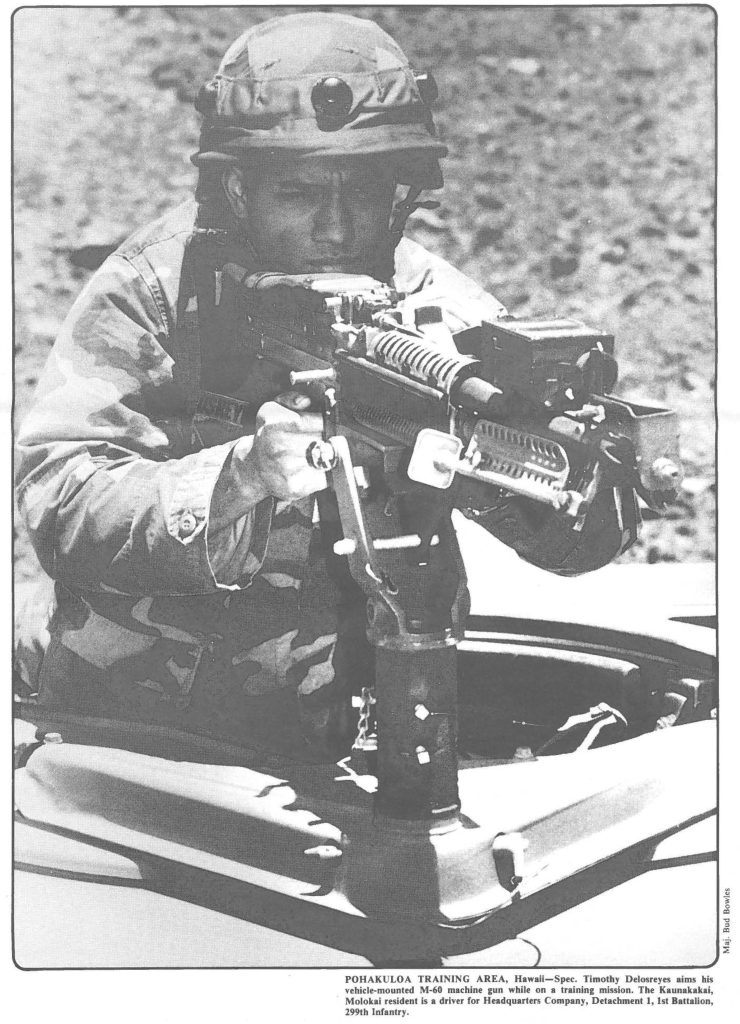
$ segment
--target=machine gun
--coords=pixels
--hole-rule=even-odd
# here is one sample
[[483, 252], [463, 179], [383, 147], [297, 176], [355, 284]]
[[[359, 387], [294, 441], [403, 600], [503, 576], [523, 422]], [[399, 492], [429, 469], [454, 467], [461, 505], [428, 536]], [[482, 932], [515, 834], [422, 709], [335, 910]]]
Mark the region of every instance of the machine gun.
[[223, 271], [238, 284], [244, 307], [244, 343], [278, 390], [303, 389], [324, 407], [326, 441], [313, 444], [306, 455], [315, 467], [330, 472], [339, 520], [334, 554], [347, 556], [351, 575], [367, 596], [367, 634], [376, 651], [377, 782], [376, 815], [385, 820], [426, 822], [420, 836], [425, 844], [439, 820], [459, 825], [456, 738], [457, 686], [455, 647], [463, 635], [466, 606], [465, 572], [456, 545], [449, 543], [451, 507], [481, 511], [513, 493], [550, 507], [574, 530], [581, 529], [590, 504], [601, 488], [633, 487], [651, 507], [659, 510], [680, 482], [676, 415], [663, 408], [629, 403], [608, 395], [617, 375], [612, 336], [569, 319], [501, 320], [451, 335], [434, 306], [416, 309], [413, 325], [403, 322], [403, 306], [390, 288], [365, 276], [252, 274], [228, 262]]
[[[303, 388], [323, 403], [329, 432], [387, 453], [384, 467], [397, 488], [403, 486], [399, 477], [445, 491], [460, 476], [478, 486], [459, 487], [454, 503], [472, 508], [490, 503], [492, 490], [517, 494], [554, 507], [579, 530], [592, 499], [602, 487], [632, 486], [651, 509], [661, 510], [681, 481], [676, 414], [664, 408], [628, 402], [608, 394], [617, 378], [613, 336], [571, 319], [504, 319], [450, 335], [436, 307], [417, 308], [414, 326], [404, 323], [396, 295], [389, 287], [365, 276], [259, 274], [246, 277], [242, 269], [228, 263], [224, 270], [244, 286], [249, 335], [260, 357], [284, 370], [284, 387]], [[331, 468], [332, 456], [326, 451], [315, 453], [318, 468]]]

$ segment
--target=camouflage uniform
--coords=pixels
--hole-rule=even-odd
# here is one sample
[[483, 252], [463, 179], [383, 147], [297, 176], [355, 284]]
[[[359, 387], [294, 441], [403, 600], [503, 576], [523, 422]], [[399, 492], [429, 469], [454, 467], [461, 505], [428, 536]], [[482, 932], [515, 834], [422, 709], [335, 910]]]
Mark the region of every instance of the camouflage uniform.
[[[200, 415], [191, 401], [199, 386], [246, 400], [254, 410], [280, 390], [245, 353], [237, 331], [236, 297], [225, 276], [218, 306], [217, 337], [202, 347], [202, 363], [197, 374], [185, 329], [197, 314], [195, 295], [180, 296], [184, 249], [193, 228], [196, 207], [188, 203], [129, 239], [98, 271], [75, 304], [54, 347], [19, 439], [19, 503], [42, 566], [56, 581], [56, 605], [40, 679], [40, 702], [98, 717], [120, 717], [181, 726], [296, 753], [304, 748], [298, 713], [299, 693], [313, 732], [325, 730], [336, 657], [336, 592], [321, 556], [318, 529], [312, 529], [312, 501], [261, 503], [224, 543], [229, 556], [219, 580], [214, 572], [211, 550], [220, 542], [207, 534], [211, 495], [236, 440], [246, 429]], [[496, 315], [502, 307], [461, 274], [406, 239], [398, 248], [396, 286], [411, 293], [433, 284], [468, 300], [480, 315]]]
[[[239, 340], [239, 295], [227, 277], [218, 277], [208, 339], [198, 334], [198, 300], [186, 257], [198, 210], [188, 203], [132, 237], [99, 269], [75, 304], [54, 347], [19, 439], [18, 500], [42, 566], [55, 581], [56, 603], [39, 681], [39, 701], [46, 717], [56, 709], [101, 719], [144, 722], [230, 740], [246, 748], [276, 751], [300, 759], [336, 757], [350, 738], [348, 690], [367, 682], [371, 663], [364, 638], [364, 598], [343, 588], [327, 568], [310, 498], [291, 504], [267, 498], [225, 532], [209, 534], [212, 495], [238, 437], [254, 430], [209, 418], [198, 411], [200, 389], [242, 398], [254, 410], [282, 390]], [[581, 536], [567, 530], [549, 513], [514, 499], [483, 523], [530, 560], [558, 572], [580, 572], [611, 560], [624, 541], [609, 502], [591, 513]], [[502, 305], [444, 262], [405, 238], [395, 251], [395, 286], [402, 293], [449, 294], [468, 310], [470, 323], [502, 315]], [[334, 145], [340, 132], [326, 133]]]

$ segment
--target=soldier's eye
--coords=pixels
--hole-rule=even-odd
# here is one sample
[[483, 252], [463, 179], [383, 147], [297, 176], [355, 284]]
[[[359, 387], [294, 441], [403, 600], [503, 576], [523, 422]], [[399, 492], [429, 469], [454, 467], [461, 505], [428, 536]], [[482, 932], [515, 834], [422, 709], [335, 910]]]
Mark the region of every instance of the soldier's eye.
[[277, 191], [282, 197], [300, 199], [306, 199], [311, 198], [316, 188], [306, 184], [289, 183], [289, 184], [278, 185]]

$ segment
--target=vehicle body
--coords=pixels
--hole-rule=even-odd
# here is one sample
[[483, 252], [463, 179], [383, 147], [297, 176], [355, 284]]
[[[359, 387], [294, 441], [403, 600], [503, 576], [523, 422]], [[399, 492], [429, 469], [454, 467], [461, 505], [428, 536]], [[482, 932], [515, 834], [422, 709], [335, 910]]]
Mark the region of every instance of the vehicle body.
[[[476, 852], [459, 857], [433, 837], [424, 841], [449, 868], [428, 876], [417, 844], [408, 873], [402, 863], [409, 836], [378, 838], [369, 788], [335, 766], [301, 766], [267, 773], [230, 765], [227, 749], [170, 749], [170, 759], [118, 749], [122, 738], [69, 735], [26, 747], [16, 779], [15, 957], [20, 967], [476, 965], [707, 966], [716, 956], [714, 645], [711, 566], [613, 566], [578, 580], [554, 579], [517, 561], [492, 541], [482, 560], [480, 530], [463, 527], [463, 551], [479, 553], [471, 577], [473, 611], [460, 653], [460, 785], [464, 820], [487, 828], [490, 878]], [[646, 692], [660, 693], [666, 728], [626, 727], [627, 739], [578, 752], [528, 757], [521, 742], [513, 757], [491, 757], [507, 742], [498, 723], [539, 710], [542, 725], [552, 725], [601, 701], [636, 714]], [[490, 583], [497, 570], [517, 582], [508, 588], [505, 615]], [[340, 866], [358, 843], [364, 852], [350, 872]], [[490, 850], [490, 837], [522, 837], [521, 850], [507, 840]], [[428, 895], [440, 876], [450, 891]], [[35, 727], [22, 722], [27, 742]]]

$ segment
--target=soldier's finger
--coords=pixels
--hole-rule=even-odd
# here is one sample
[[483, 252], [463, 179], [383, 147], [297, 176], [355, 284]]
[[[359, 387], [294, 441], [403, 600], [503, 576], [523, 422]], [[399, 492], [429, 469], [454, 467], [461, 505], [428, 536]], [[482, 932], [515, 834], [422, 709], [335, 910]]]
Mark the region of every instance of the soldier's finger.
[[287, 408], [297, 412], [303, 412], [309, 410], [311, 403], [310, 397], [297, 391], [289, 391], [277, 396], [275, 401]]
[[310, 468], [306, 477], [308, 493], [314, 493], [326, 489], [329, 484], [328, 473]]
[[302, 418], [302, 414], [287, 407], [275, 401], [271, 401], [263, 404], [257, 411], [256, 420], [256, 427], [259, 429], [269, 424], [283, 424], [287, 427], [293, 427]]
[[305, 413], [293, 414], [295, 418], [286, 425], [289, 430], [302, 434], [313, 434], [320, 438], [323, 433], [324, 423], [322, 415], [318, 413]]

